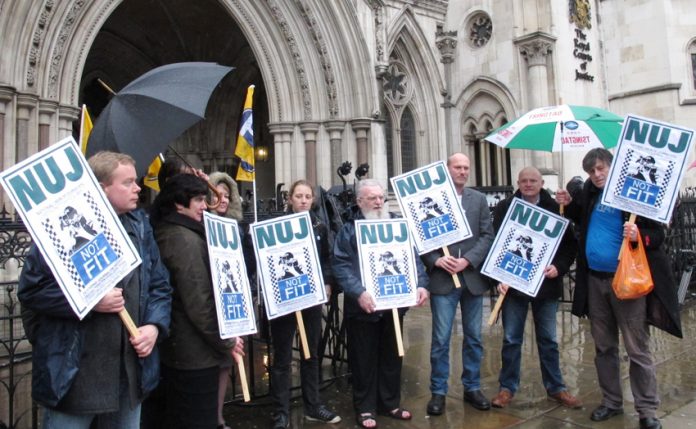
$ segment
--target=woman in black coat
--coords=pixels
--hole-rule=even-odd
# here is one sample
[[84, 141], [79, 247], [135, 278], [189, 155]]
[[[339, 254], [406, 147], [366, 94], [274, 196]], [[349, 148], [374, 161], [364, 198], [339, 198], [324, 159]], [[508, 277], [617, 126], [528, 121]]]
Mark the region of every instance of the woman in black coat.
[[[290, 314], [270, 320], [273, 351], [271, 370], [271, 394], [275, 408], [273, 429], [283, 429], [289, 427], [290, 377], [290, 366], [292, 358], [292, 345], [297, 326], [295, 315]], [[318, 355], [322, 321], [322, 304], [302, 310], [302, 315], [310, 353], [309, 360], [302, 357], [300, 365], [301, 375], [301, 383], [305, 417], [307, 420], [328, 423], [338, 423], [342, 418], [326, 407], [321, 401], [319, 395], [319, 362]], [[320, 259], [324, 282], [327, 288], [328, 297], [333, 280], [329, 263], [330, 251], [327, 226], [310, 213], [313, 230]], [[288, 198], [288, 211], [296, 213], [309, 211], [314, 201], [314, 193], [312, 185], [306, 181], [300, 180], [292, 184]]]

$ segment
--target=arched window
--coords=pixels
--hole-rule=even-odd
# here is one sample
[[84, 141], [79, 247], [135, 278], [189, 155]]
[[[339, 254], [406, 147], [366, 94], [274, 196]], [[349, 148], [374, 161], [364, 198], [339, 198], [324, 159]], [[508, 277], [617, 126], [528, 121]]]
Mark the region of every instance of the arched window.
[[416, 139], [415, 122], [410, 108], [407, 107], [403, 112], [401, 117], [400, 132], [401, 140], [400, 144], [401, 150], [401, 173], [411, 171], [417, 167], [416, 144]]
[[696, 39], [690, 44], [688, 53], [689, 57], [691, 74], [690, 78], [692, 87], [692, 94], [696, 94]]
[[385, 119], [385, 133], [386, 147], [387, 167], [388, 177], [392, 177], [417, 168], [416, 133], [415, 121], [410, 107], [406, 107], [400, 112], [399, 127], [395, 129], [394, 126], [391, 112], [388, 112]]
[[[470, 124], [467, 133], [464, 137], [473, 155], [471, 159], [472, 165], [472, 174], [470, 178], [470, 185], [479, 187], [486, 186], [511, 186], [510, 151], [497, 146], [483, 139], [494, 129], [490, 122], [486, 120], [483, 124]], [[477, 125], [482, 127], [484, 130], [478, 130]]]
[[[394, 163], [393, 136], [394, 132], [391, 115], [388, 110], [385, 116], [385, 136], [386, 146], [387, 168], [387, 173], [389, 178], [394, 177]], [[391, 184], [389, 181], [389, 185], [391, 188]]]

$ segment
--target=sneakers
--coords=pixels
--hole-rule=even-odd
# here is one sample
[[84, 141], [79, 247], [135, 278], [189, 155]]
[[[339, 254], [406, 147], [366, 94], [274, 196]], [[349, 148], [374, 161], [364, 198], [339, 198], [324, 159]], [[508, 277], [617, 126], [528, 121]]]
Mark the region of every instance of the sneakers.
[[582, 407], [582, 401], [572, 395], [565, 390], [549, 396], [549, 398], [555, 401], [560, 403], [565, 406], [572, 409], [577, 409]]
[[305, 418], [309, 421], [328, 423], [334, 424], [338, 423], [342, 420], [340, 416], [335, 413], [327, 408], [323, 405], [320, 405], [310, 412], [305, 413]]

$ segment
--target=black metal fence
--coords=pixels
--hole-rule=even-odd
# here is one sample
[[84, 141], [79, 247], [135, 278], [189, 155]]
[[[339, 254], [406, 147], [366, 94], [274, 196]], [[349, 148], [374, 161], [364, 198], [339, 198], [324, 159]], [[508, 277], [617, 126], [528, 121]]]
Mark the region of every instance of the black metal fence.
[[[27, 340], [21, 325], [21, 309], [16, 296], [18, 275], [31, 242], [30, 237], [21, 221], [4, 210], [0, 212], [0, 393], [0, 429], [38, 428], [37, 417], [37, 408], [30, 399], [31, 347]], [[667, 229], [666, 248], [672, 260], [675, 277], [680, 283], [679, 293], [680, 303], [696, 295], [691, 274], [696, 263], [696, 189], [689, 189], [681, 194], [679, 204], [675, 211], [672, 222]], [[322, 343], [334, 365], [341, 346], [338, 331], [324, 337]], [[510, 189], [491, 189], [491, 206]], [[280, 215], [275, 205], [260, 218], [266, 218]], [[337, 313], [330, 315], [336, 330], [340, 322]]]

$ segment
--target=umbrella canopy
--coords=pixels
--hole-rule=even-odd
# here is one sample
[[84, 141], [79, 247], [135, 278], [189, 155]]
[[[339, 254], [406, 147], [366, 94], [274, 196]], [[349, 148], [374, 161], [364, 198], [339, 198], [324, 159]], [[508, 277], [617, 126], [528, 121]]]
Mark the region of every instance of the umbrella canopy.
[[146, 173], [149, 165], [160, 152], [164, 152], [168, 144], [197, 122], [204, 118], [206, 107], [213, 91], [222, 79], [232, 68], [213, 63], [197, 62], [168, 64], [151, 70], [130, 83], [112, 98], [97, 120], [90, 136], [87, 148], [87, 157], [101, 150], [106, 150], [130, 154], [136, 160], [136, 170], [139, 176]]
[[621, 131], [623, 118], [605, 110], [593, 107], [566, 105], [560, 105], [535, 109], [495, 130], [485, 137], [485, 140], [507, 149], [521, 149], [552, 152], [573, 151], [586, 151], [593, 148], [603, 147], [608, 149], [616, 146]]

